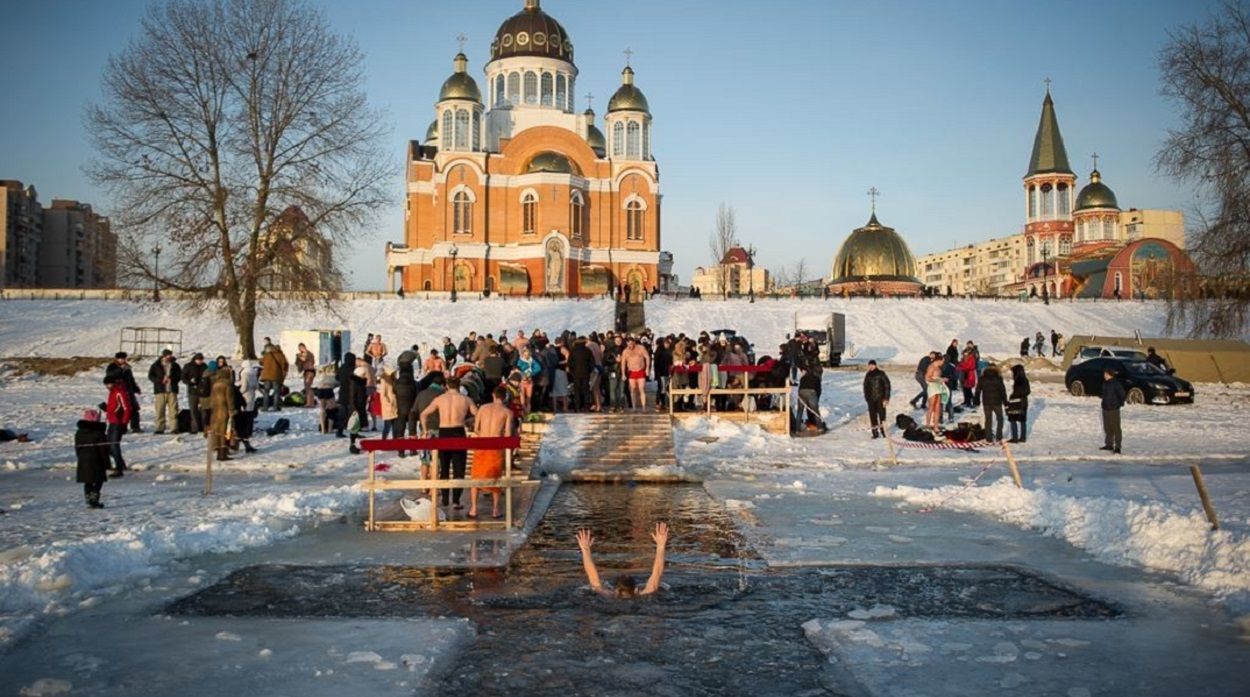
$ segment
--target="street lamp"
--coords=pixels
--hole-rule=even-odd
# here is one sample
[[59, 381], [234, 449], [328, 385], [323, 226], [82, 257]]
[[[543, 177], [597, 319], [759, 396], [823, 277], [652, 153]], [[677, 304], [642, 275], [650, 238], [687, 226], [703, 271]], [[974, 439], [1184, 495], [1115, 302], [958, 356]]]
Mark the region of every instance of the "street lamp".
[[450, 249], [451, 262], [451, 273], [452, 279], [450, 300], [454, 303], [457, 299], [456, 287], [457, 285], [455, 274], [456, 274], [456, 258], [458, 254], [458, 247], [453, 243]]
[[753, 272], [754, 258], [756, 250], [752, 244], [747, 250], [748, 262], [749, 296], [749, 302], [754, 304], [755, 300], [753, 282]]
[[1048, 284], [1049, 266], [1048, 262], [1049, 250], [1049, 243], [1045, 241], [1042, 245], [1043, 269], [1043, 287], [1042, 296], [1045, 305], [1049, 305], [1049, 295]]
[[154, 302], [160, 302], [159, 283], [159, 258], [162, 250], [159, 242], [154, 248], [155, 265], [153, 277], [153, 298]]

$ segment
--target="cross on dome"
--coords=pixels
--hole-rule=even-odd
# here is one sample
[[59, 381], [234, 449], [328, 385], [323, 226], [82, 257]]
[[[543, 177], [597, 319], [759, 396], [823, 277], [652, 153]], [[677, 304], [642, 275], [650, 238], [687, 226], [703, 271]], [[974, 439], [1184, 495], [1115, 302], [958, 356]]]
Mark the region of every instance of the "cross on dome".
[[626, 61], [626, 65], [628, 68], [631, 64], [631, 58], [634, 53], [631, 48], [627, 47], [623, 52], [625, 56]]
[[585, 97], [587, 101], [587, 106], [588, 110], [593, 110], [593, 102], [594, 96], [592, 93], [588, 93]]
[[870, 196], [872, 212], [875, 216], [875, 203], [877, 198], [880, 194], [880, 191], [874, 186], [869, 189], [867, 193]]
[[469, 38], [461, 31], [455, 38], [459, 46], [459, 51], [463, 53], [466, 44]]
[[1099, 156], [1096, 152], [1091, 155], [1093, 161], [1094, 169], [1097, 170]]

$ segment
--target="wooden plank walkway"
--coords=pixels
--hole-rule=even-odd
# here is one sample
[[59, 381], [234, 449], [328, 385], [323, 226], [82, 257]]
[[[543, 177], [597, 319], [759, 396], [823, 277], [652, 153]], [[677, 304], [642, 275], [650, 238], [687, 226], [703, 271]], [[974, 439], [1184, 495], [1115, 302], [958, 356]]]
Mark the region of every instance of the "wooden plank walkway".
[[583, 437], [573, 458], [575, 463], [564, 479], [576, 482], [622, 483], [634, 482], [671, 483], [694, 481], [680, 470], [676, 455], [671, 419], [667, 413], [622, 413], [618, 414], [584, 414], [566, 415], [561, 418], [579, 420]]

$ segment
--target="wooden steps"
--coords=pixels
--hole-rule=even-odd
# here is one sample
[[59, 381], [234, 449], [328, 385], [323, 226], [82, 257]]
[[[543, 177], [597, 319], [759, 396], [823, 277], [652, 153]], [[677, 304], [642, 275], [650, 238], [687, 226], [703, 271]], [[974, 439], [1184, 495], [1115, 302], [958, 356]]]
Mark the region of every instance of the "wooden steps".
[[681, 482], [690, 480], [680, 470], [676, 456], [670, 417], [665, 413], [627, 413], [617, 414], [587, 414], [565, 415], [561, 417], [578, 421], [577, 427], [583, 436], [573, 457], [574, 465], [565, 477], [568, 481], [611, 483], [636, 482]]

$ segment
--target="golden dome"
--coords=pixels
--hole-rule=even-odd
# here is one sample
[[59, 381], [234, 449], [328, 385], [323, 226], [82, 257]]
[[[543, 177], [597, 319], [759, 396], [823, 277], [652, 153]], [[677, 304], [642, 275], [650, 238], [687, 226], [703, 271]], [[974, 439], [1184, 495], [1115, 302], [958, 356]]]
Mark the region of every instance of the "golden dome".
[[866, 226], [854, 230], [842, 245], [836, 257], [832, 271], [832, 284], [864, 281], [895, 281], [919, 284], [915, 260], [907, 245], [894, 229], [881, 225], [874, 214]]
[[543, 172], [565, 174], [576, 174], [575, 168], [569, 160], [561, 154], [550, 151], [545, 151], [535, 156], [530, 162], [527, 168], [527, 173]]
[[649, 114], [649, 105], [644, 93], [634, 85], [634, 71], [628, 66], [622, 71], [622, 84], [610, 100], [608, 106], [608, 113], [619, 111], [641, 111]]
[[1102, 182], [1100, 173], [1096, 169], [1091, 172], [1090, 181], [1080, 192], [1076, 200], [1075, 211], [1098, 208], [1113, 209], [1119, 210], [1117, 199], [1112, 189]]
[[435, 119], [429, 125], [426, 132], [425, 139], [427, 143], [437, 140], [439, 136], [439, 123], [437, 119]]
[[606, 139], [601, 130], [596, 127], [594, 120], [595, 114], [593, 110], [589, 108], [583, 113], [589, 120], [587, 136], [586, 138], [589, 146], [598, 156], [603, 157], [606, 152]]
[[539, 0], [526, 0], [525, 8], [502, 23], [491, 45], [491, 59], [495, 60], [518, 56], [536, 56], [573, 62], [573, 45], [568, 34], [561, 24], [541, 9]]
[[481, 92], [475, 81], [467, 72], [467, 57], [462, 53], [458, 53], [454, 60], [455, 71], [444, 83], [440, 91], [439, 101], [451, 99], [463, 99], [481, 103]]

